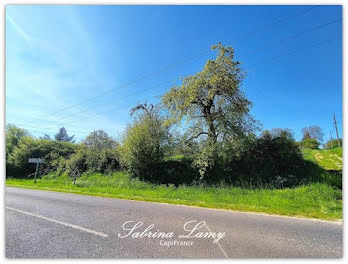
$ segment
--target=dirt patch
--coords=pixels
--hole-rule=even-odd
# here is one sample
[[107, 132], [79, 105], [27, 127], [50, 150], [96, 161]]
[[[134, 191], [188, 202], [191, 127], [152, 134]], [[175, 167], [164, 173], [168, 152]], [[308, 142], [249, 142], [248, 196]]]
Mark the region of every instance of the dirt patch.
[[323, 158], [324, 157], [320, 154], [318, 153], [317, 152], [314, 156], [316, 160], [322, 160]]

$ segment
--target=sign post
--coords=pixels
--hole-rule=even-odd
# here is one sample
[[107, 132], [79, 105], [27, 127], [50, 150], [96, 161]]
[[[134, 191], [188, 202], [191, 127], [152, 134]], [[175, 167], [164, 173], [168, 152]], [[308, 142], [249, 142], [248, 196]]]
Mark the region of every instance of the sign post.
[[73, 171], [70, 176], [73, 178], [73, 182], [74, 186], [76, 183], [76, 178], [79, 177], [80, 177], [80, 173], [77, 167], [76, 167]]
[[36, 183], [36, 179], [39, 166], [40, 163], [44, 163], [44, 159], [42, 158], [29, 158], [28, 161], [28, 163], [36, 163], [36, 170], [34, 176], [34, 183]]

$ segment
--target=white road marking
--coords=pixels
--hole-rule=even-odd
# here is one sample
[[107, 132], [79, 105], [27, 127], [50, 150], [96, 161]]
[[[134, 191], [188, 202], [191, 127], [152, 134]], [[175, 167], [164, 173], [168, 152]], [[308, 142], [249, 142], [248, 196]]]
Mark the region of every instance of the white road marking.
[[[229, 258], [227, 254], [219, 242], [217, 240], [216, 244], [217, 243], [219, 247], [223, 254], [224, 254], [225, 258]], [[212, 232], [207, 224], [204, 225], [207, 227], [208, 231], [212, 233]]]
[[34, 214], [29, 212], [14, 208], [8, 207], [6, 206], [5, 208], [10, 210], [28, 215], [36, 217], [42, 219], [52, 222], [69, 227], [80, 230], [86, 232], [91, 233], [98, 236], [104, 237], [108, 237], [108, 235], [100, 232], [96, 231], [83, 227], [68, 223], [60, 221], [53, 219], [40, 215]]

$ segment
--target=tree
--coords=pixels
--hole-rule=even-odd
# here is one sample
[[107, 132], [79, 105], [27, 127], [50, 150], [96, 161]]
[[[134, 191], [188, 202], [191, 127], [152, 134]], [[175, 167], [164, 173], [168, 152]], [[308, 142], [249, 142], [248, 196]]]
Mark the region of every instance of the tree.
[[203, 69], [203, 70], [194, 75], [184, 78], [181, 85], [173, 86], [162, 98], [162, 103], [169, 111], [169, 118], [167, 123], [172, 123], [181, 124], [183, 120], [188, 123], [188, 128], [185, 137], [187, 141], [194, 140], [201, 141], [201, 146], [194, 159], [194, 165], [199, 168], [202, 178], [208, 168], [212, 168], [215, 162], [218, 158], [218, 142], [224, 142], [236, 140], [243, 135], [252, 131], [256, 128], [256, 122], [249, 113], [252, 104], [246, 97], [240, 88], [245, 75], [240, 66], [240, 63], [234, 59], [234, 49], [230, 46], [225, 47], [220, 43], [212, 46], [212, 50], [217, 50], [217, 57], [213, 60], [208, 60]]
[[163, 104], [168, 108], [171, 115], [170, 121], [179, 123], [184, 117], [191, 125], [190, 138], [198, 138], [204, 135], [209, 139], [209, 141], [215, 143], [221, 137], [229, 137], [242, 132], [250, 128], [253, 119], [248, 115], [251, 105], [251, 103], [240, 89], [241, 82], [244, 78], [244, 74], [240, 67], [240, 63], [234, 60], [234, 51], [232, 47], [225, 47], [220, 43], [212, 46], [212, 50], [217, 50], [218, 54], [215, 60], [208, 60], [202, 71], [194, 75], [184, 78], [181, 85], [172, 87], [162, 98]]
[[55, 140], [60, 141], [70, 142], [74, 143], [76, 141], [72, 138], [74, 138], [74, 135], [70, 136], [67, 133], [66, 129], [63, 127], [62, 126], [59, 130], [59, 131], [55, 136]]
[[189, 135], [189, 139], [199, 138], [204, 136], [213, 144], [217, 142], [219, 138], [230, 138], [251, 129], [254, 122], [253, 118], [249, 114], [251, 103], [240, 89], [244, 74], [240, 67], [240, 63], [234, 60], [234, 49], [231, 47], [225, 47], [221, 43], [212, 46], [212, 50], [217, 50], [218, 52], [216, 59], [207, 61], [202, 71], [194, 75], [184, 78], [181, 85], [172, 87], [163, 97], [162, 101], [165, 107], [167, 107], [171, 115], [169, 122], [173, 122], [180, 123], [184, 118], [190, 124]]
[[8, 124], [6, 127], [6, 157], [13, 152], [14, 148], [19, 145], [18, 144], [21, 138], [28, 136], [29, 136], [28, 130], [22, 129], [12, 124]]
[[118, 143], [104, 131], [102, 130], [98, 130], [90, 133], [86, 138], [83, 143], [85, 145], [89, 148], [94, 149], [99, 149], [97, 150], [104, 149], [104, 148], [111, 149], [117, 147]]
[[268, 132], [270, 133], [272, 137], [287, 137], [291, 139], [294, 139], [294, 133], [291, 129], [287, 128], [273, 128]]
[[163, 125], [163, 119], [160, 115], [159, 108], [152, 105], [148, 105], [145, 103], [132, 108], [131, 115], [135, 117], [133, 124], [128, 126], [123, 136], [122, 144], [119, 150], [119, 152], [123, 166], [130, 172], [133, 177], [138, 177], [141, 179], [152, 181], [155, 176], [155, 166], [163, 161], [167, 140], [169, 133], [169, 128]]
[[319, 146], [320, 144], [317, 139], [313, 138], [309, 138], [311, 137], [307, 138], [303, 138], [301, 142], [299, 142], [299, 146], [302, 148], [317, 149], [319, 149]]
[[305, 127], [301, 130], [303, 135], [303, 139], [310, 138], [315, 139], [319, 142], [322, 142], [323, 140], [323, 135], [324, 135], [322, 130], [321, 127], [317, 126], [314, 125], [314, 126]]

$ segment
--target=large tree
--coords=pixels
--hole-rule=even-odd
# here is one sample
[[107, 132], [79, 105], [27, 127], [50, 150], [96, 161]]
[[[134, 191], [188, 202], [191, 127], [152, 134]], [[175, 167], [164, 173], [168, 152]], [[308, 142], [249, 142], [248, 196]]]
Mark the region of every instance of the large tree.
[[252, 105], [240, 88], [245, 75], [240, 66], [239, 62], [234, 59], [234, 48], [227, 46], [225, 47], [221, 43], [212, 46], [212, 50], [216, 50], [217, 54], [216, 58], [212, 60], [208, 60], [202, 71], [187, 77], [182, 80], [182, 84], [171, 88], [163, 97], [162, 101], [165, 107], [169, 110], [170, 116], [169, 122], [181, 123], [183, 119], [189, 123], [189, 129], [187, 135], [188, 139], [206, 138], [208, 142], [213, 144], [222, 139], [226, 139], [231, 140], [236, 136], [252, 129], [255, 123], [249, 112], [251, 105]]

